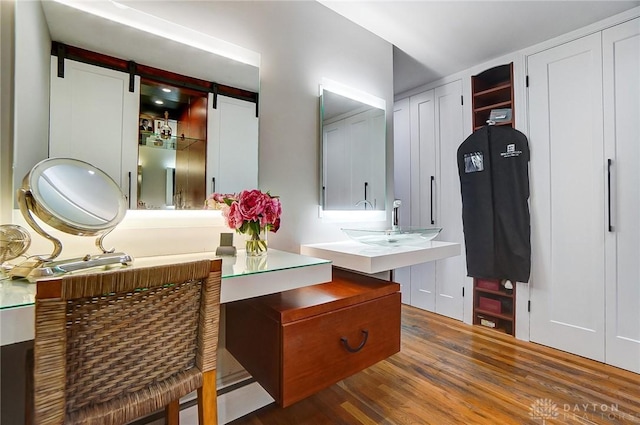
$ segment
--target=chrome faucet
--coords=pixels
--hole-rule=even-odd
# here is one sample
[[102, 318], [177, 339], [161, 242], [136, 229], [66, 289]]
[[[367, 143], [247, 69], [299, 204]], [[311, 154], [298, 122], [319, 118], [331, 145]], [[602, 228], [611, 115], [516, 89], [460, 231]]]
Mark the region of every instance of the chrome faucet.
[[399, 222], [399, 208], [401, 205], [401, 200], [397, 199], [393, 201], [392, 220], [392, 230], [393, 230], [397, 229]]
[[371, 209], [375, 209], [374, 208], [373, 204], [369, 201], [365, 199], [365, 200], [358, 201], [355, 205], [357, 207], [363, 204], [366, 206], [363, 208], [367, 209], [367, 205], [369, 205]]

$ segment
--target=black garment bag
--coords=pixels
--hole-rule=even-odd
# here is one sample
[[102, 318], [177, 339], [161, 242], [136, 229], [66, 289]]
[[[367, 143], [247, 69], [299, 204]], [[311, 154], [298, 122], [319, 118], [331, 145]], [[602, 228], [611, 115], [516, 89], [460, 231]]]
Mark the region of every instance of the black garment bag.
[[461, 186], [463, 227], [466, 249], [467, 271], [469, 276], [487, 279], [505, 279], [522, 282], [528, 282], [531, 268], [530, 219], [528, 203], [529, 193], [529, 179], [528, 174], [529, 148], [526, 135], [508, 126], [486, 126], [472, 133], [459, 147], [457, 153], [457, 162]]

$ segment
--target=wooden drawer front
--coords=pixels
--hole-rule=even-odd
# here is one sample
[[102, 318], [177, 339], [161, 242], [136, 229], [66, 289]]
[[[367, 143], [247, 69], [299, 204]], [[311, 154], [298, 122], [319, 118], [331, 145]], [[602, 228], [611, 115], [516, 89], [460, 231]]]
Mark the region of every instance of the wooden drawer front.
[[[377, 299], [317, 316], [283, 325], [282, 330], [283, 351], [282, 356], [282, 406], [285, 407], [372, 365], [400, 351], [400, 293], [395, 293]], [[348, 352], [340, 338], [347, 338], [348, 345], [355, 350], [364, 342], [364, 329], [368, 332], [366, 342], [358, 352]]]

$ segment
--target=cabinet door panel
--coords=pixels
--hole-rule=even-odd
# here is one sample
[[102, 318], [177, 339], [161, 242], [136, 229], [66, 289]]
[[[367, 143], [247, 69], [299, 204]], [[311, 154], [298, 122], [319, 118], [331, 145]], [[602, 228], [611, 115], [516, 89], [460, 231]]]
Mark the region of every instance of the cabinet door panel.
[[[463, 139], [463, 112], [461, 103], [462, 83], [458, 80], [435, 89], [436, 137], [437, 142], [436, 157], [436, 173], [438, 180], [436, 185], [437, 227], [443, 227], [438, 239], [445, 241], [463, 243], [460, 186], [456, 158], [458, 147]], [[464, 283], [465, 269], [464, 256], [460, 255], [436, 261], [436, 312], [459, 320], [463, 320], [463, 305], [462, 290]]]
[[[432, 90], [411, 97], [410, 101], [411, 115], [411, 147], [410, 151], [411, 159], [410, 165], [411, 175], [411, 226], [431, 226], [431, 219], [435, 217], [435, 205], [433, 205], [433, 216], [431, 201], [435, 202], [435, 195], [432, 191], [431, 176], [435, 176], [436, 151], [435, 146], [435, 122], [434, 91]], [[436, 292], [435, 267], [434, 263], [425, 263], [411, 267], [411, 305], [430, 311], [435, 311], [435, 296]]]
[[532, 249], [531, 298], [531, 340], [600, 361], [604, 360], [604, 166], [602, 134], [602, 63], [600, 34], [595, 34], [528, 57], [527, 63], [530, 80], [529, 96], [531, 165]]
[[[207, 129], [207, 191], [213, 191], [213, 181], [215, 177], [215, 191], [222, 193], [235, 193], [245, 189], [252, 189], [257, 188], [258, 180], [258, 120], [254, 103], [218, 95], [217, 109], [209, 109]], [[212, 94], [209, 94], [209, 105], [213, 104]]]
[[606, 320], [606, 362], [610, 364], [640, 373], [640, 261], [640, 189], [640, 144], [638, 139], [640, 131], [640, 19], [636, 19], [603, 32], [603, 44], [605, 120], [605, 149], [607, 158], [613, 158], [611, 196], [612, 205], [611, 230], [607, 235]]
[[431, 186], [430, 182], [431, 176], [435, 176], [435, 129], [434, 106], [434, 92], [433, 90], [411, 97], [411, 161], [410, 165], [411, 173], [411, 226], [426, 226], [431, 225]]
[[[325, 126], [323, 134], [323, 152], [325, 168], [323, 175], [324, 180], [323, 185], [324, 207], [328, 209], [348, 209], [351, 204], [351, 194], [349, 190], [349, 185], [342, 183], [345, 181], [350, 181], [350, 169], [347, 139], [347, 129], [341, 125], [332, 124]], [[331, 164], [330, 170], [325, 164]]]
[[436, 279], [435, 266], [434, 262], [429, 262], [416, 265], [410, 267], [411, 291], [411, 305], [428, 311], [435, 312], [436, 310]]
[[[406, 98], [395, 103], [394, 108], [394, 137], [393, 141], [394, 151], [394, 193], [395, 199], [401, 200], [402, 204], [399, 210], [399, 216], [398, 223], [402, 226], [411, 225], [411, 171], [409, 165], [411, 161], [410, 108], [410, 99]], [[394, 270], [393, 280], [401, 285], [402, 304], [411, 304], [411, 267], [405, 267], [403, 268]]]
[[[369, 152], [371, 148], [371, 142], [369, 136], [370, 121], [368, 116], [363, 114], [345, 119], [346, 129], [349, 135], [348, 142], [350, 151], [348, 156], [351, 160], [348, 170], [351, 172], [350, 186], [351, 190], [350, 203], [350, 207], [354, 209], [357, 203], [366, 199], [373, 204], [373, 199], [369, 196], [370, 192], [368, 186], [371, 182], [370, 179], [371, 173], [370, 169], [371, 165]], [[367, 204], [361, 204], [358, 208], [366, 209], [369, 208]], [[341, 184], [345, 184], [344, 180]]]
[[128, 192], [126, 173], [135, 171], [137, 160], [137, 138], [139, 99], [139, 89], [129, 93], [129, 74], [65, 59], [65, 78], [58, 77], [57, 57], [52, 57], [50, 100], [50, 127], [49, 156], [75, 158], [91, 163], [104, 171], [120, 185], [124, 192]]
[[[425, 227], [436, 226], [444, 228], [439, 239], [449, 241], [462, 241], [461, 204], [459, 181], [457, 173], [456, 158], [457, 147], [462, 140], [463, 122], [461, 99], [461, 81], [456, 81], [410, 98], [410, 149], [406, 150], [405, 163], [396, 162], [396, 178], [409, 176], [410, 189], [400, 188], [411, 200], [411, 225]], [[461, 320], [463, 316], [463, 305], [462, 290], [464, 279], [464, 257], [460, 256], [448, 259], [412, 266], [410, 271], [411, 305]], [[407, 279], [406, 273], [398, 275]], [[404, 170], [409, 163], [409, 172]], [[398, 148], [400, 155], [404, 152]]]

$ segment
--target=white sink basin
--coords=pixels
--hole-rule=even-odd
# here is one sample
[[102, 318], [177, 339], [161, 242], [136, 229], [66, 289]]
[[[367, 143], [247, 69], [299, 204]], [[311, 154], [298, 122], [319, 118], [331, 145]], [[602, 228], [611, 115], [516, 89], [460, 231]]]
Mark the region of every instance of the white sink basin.
[[392, 246], [424, 246], [438, 235], [442, 229], [438, 227], [423, 227], [405, 226], [391, 229], [361, 228], [342, 228], [341, 230], [352, 239], [359, 242], [370, 245], [383, 246], [387, 247]]

